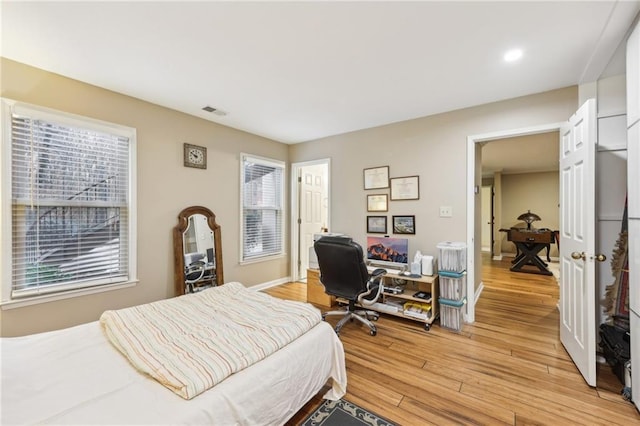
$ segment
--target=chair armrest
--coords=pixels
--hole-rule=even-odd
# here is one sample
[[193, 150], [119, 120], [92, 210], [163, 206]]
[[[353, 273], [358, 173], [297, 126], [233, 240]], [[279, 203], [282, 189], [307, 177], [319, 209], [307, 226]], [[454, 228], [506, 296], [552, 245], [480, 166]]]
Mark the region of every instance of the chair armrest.
[[376, 278], [378, 277], [386, 274], [386, 270], [382, 268], [378, 268], [371, 272], [370, 277], [370, 281], [372, 278]]
[[[382, 278], [386, 273], [386, 269], [378, 268], [371, 273], [367, 282], [367, 290], [359, 295], [358, 296], [358, 303], [362, 305], [370, 305], [376, 302], [379, 298], [384, 288], [382, 282]], [[375, 297], [370, 298], [366, 296], [370, 296], [375, 293]]]

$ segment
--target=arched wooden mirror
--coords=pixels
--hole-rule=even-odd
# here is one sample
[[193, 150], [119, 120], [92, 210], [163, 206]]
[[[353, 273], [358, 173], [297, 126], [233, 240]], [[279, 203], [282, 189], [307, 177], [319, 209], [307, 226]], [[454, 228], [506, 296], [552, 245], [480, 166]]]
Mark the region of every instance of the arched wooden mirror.
[[201, 290], [210, 287], [224, 284], [220, 226], [216, 223], [215, 215], [210, 209], [200, 206], [191, 206], [181, 211], [178, 217], [178, 223], [173, 229], [175, 264], [174, 278], [176, 294], [180, 295]]

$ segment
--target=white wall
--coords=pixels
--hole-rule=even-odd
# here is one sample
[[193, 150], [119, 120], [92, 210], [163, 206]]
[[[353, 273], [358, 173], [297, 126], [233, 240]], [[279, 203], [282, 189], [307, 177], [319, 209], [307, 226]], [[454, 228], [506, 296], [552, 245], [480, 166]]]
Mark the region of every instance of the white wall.
[[614, 282], [610, 261], [614, 247], [622, 227], [625, 199], [627, 191], [627, 155], [625, 75], [598, 80], [597, 85], [598, 121], [598, 142], [596, 156], [596, 233], [597, 237], [596, 252], [607, 255], [607, 261], [596, 264], [596, 278], [598, 309], [598, 324], [603, 323], [607, 317], [602, 306], [605, 300], [606, 287]]

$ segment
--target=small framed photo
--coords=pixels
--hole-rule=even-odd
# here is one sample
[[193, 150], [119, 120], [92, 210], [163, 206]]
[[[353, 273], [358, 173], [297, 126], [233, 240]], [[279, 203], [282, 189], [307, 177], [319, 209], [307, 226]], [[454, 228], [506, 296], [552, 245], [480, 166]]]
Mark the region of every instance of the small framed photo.
[[367, 233], [372, 233], [387, 234], [387, 216], [367, 216]]
[[384, 212], [388, 211], [388, 194], [376, 194], [374, 195], [367, 195], [367, 212]]
[[408, 176], [404, 177], [390, 178], [391, 194], [391, 200], [415, 200], [419, 199], [419, 176]]
[[393, 232], [395, 234], [415, 234], [415, 215], [409, 216], [392, 216]]
[[364, 169], [364, 190], [375, 189], [389, 188], [389, 166], [384, 166], [372, 168]]

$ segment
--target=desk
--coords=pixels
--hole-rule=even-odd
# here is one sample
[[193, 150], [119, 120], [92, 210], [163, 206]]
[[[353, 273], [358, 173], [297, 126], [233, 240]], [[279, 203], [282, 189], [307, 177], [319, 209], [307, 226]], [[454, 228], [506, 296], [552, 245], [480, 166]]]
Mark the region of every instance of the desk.
[[[507, 239], [515, 244], [519, 253], [513, 261], [510, 270], [516, 272], [532, 273], [546, 275], [553, 275], [551, 271], [547, 268], [547, 264], [538, 256], [538, 253], [549, 245], [555, 242], [555, 233], [550, 230], [531, 230], [524, 228], [512, 228], [508, 229], [500, 229], [500, 232], [507, 232]], [[527, 265], [536, 267], [538, 269], [523, 269]]]
[[336, 297], [325, 293], [325, 289], [319, 278], [319, 269], [308, 268], [307, 271], [307, 302], [330, 308], [336, 304]]

